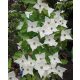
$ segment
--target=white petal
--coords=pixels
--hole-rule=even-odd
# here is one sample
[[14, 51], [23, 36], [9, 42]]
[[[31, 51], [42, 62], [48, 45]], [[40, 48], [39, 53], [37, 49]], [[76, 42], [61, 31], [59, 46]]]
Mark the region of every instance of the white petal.
[[21, 30], [22, 26], [23, 26], [23, 22], [20, 22], [18, 26], [17, 25], [17, 30]]
[[32, 12], [30, 12], [26, 11], [25, 13], [27, 18], [29, 18], [32, 14]]
[[47, 8], [49, 17], [50, 15], [50, 14], [55, 10], [49, 7]]
[[64, 41], [66, 39], [65, 36], [62, 35], [60, 38], [61, 41]]

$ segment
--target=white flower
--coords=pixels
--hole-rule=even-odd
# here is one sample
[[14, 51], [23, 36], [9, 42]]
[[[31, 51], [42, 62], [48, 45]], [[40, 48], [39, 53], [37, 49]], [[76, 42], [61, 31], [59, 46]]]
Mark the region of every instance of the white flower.
[[33, 67], [29, 65], [23, 65], [22, 68], [23, 72], [22, 76], [23, 76], [28, 74], [33, 75]]
[[28, 19], [32, 14], [33, 12], [32, 11], [30, 12], [26, 11], [25, 14]]
[[27, 64], [33, 67], [34, 67], [35, 63], [35, 59], [34, 61], [29, 55], [28, 57]]
[[66, 28], [67, 28], [67, 20], [63, 20], [65, 19], [61, 20], [61, 21], [60, 25]]
[[50, 16], [50, 14], [55, 10], [51, 8], [47, 5], [49, 4], [44, 3], [43, 0], [37, 0], [37, 3], [33, 6], [34, 8], [39, 10], [40, 14], [44, 8], [46, 10], [48, 11], [48, 15]]
[[45, 3], [37, 3], [32, 7], [34, 8], [40, 11], [38, 12], [41, 13], [44, 8], [48, 7], [49, 6]]
[[50, 36], [46, 36], [45, 39], [44, 44], [48, 44], [50, 46], [56, 46], [58, 44], [54, 39], [54, 35], [48, 35]]
[[61, 63], [60, 58], [59, 60], [58, 52], [57, 52], [54, 54], [49, 56], [49, 57], [51, 64], [57, 65], [55, 64], [60, 63]]
[[56, 70], [56, 74], [58, 74], [62, 79], [63, 77], [63, 72], [64, 72], [68, 69], [58, 66], [57, 66]]
[[53, 34], [52, 33], [52, 32], [49, 27], [48, 25], [45, 25], [41, 27], [39, 31], [40, 37], [42, 38], [46, 36], [47, 35]]
[[20, 66], [20, 68], [24, 65], [28, 64], [27, 63], [27, 61], [24, 55], [21, 56], [23, 57], [16, 59], [18, 60], [13, 61], [19, 64]]
[[55, 75], [56, 71], [56, 67], [55, 69], [56, 65], [51, 64], [50, 63], [49, 68], [47, 72], [48, 75], [53, 72]]
[[17, 42], [18, 48], [19, 51], [21, 48], [22, 41], [21, 40], [18, 44]]
[[70, 37], [71, 29], [66, 29], [68, 30], [62, 30], [60, 40], [63, 41], [67, 39], [72, 40], [72, 39], [71, 35]]
[[45, 17], [45, 21], [44, 24], [39, 31], [40, 35], [41, 38], [47, 35], [49, 35], [53, 33], [54, 32], [59, 31], [57, 30], [57, 26], [54, 22], [54, 19], [50, 19], [47, 17]]
[[45, 20], [44, 25], [52, 25], [51, 19], [45, 16]]
[[41, 63], [39, 62], [46, 63], [45, 57], [45, 53], [40, 53], [42, 54], [36, 54], [35, 56], [37, 60], [36, 59], [36, 63]]
[[45, 70], [46, 72], [49, 68], [50, 67], [46, 64], [44, 64], [41, 62], [42, 63], [38, 63], [35, 65], [35, 69], [39, 71], [38, 72], [41, 78], [45, 75]]
[[14, 71], [11, 72], [9, 72], [8, 75], [8, 80], [19, 80], [18, 77], [17, 79]]
[[44, 8], [48, 10], [48, 14], [50, 17], [50, 14], [55, 10], [53, 8], [47, 7], [48, 8]]
[[19, 24], [16, 29], [19, 30], [21, 30], [23, 25], [23, 22], [19, 22]]
[[36, 35], [36, 37], [31, 38], [33, 39], [28, 39], [27, 41], [30, 46], [33, 52], [37, 47], [38, 47], [42, 45], [39, 41], [39, 39]]
[[33, 22], [32, 22], [28, 20], [28, 25], [27, 32], [33, 31], [34, 32], [38, 33], [39, 26], [38, 28], [37, 26], [37, 21]]
[[40, 35], [41, 38], [47, 35], [45, 34], [49, 34], [46, 32], [48, 31], [47, 26], [42, 26], [44, 27], [41, 27], [39, 31]]
[[54, 21], [57, 26], [60, 25], [61, 25], [61, 23], [63, 19], [61, 16], [56, 16], [55, 18], [54, 16]]

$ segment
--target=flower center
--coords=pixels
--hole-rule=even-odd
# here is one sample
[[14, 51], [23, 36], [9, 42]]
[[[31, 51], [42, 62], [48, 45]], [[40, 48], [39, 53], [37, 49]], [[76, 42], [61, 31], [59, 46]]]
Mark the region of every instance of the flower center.
[[32, 62], [29, 63], [32, 64]]
[[39, 5], [39, 8], [41, 8], [41, 5]]
[[57, 71], [60, 72], [60, 70]]
[[47, 40], [50, 41], [50, 39]]
[[12, 80], [12, 77], [8, 78], [11, 80]]
[[33, 28], [33, 26], [30, 27]]
[[54, 57], [53, 60], [56, 60]]
[[21, 61], [24, 62], [24, 60]]
[[63, 35], [66, 36], [66, 34]]
[[53, 30], [52, 26], [51, 29], [52, 30]]
[[54, 22], [57, 23], [57, 21]]
[[43, 33], [45, 33], [45, 30], [42, 30]]
[[39, 67], [42, 69], [43, 69], [43, 66]]
[[33, 46], [34, 45], [37, 43], [33, 42]]
[[50, 22], [46, 22], [49, 24], [50, 24]]
[[53, 69], [52, 66], [51, 69]]
[[29, 69], [26, 70], [29, 71]]
[[42, 60], [42, 58], [39, 59]]
[[61, 20], [60, 21], [61, 23]]

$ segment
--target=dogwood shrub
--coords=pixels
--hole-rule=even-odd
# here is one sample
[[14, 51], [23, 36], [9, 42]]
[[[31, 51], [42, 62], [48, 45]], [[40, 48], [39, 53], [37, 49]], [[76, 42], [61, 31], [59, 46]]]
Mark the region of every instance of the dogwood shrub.
[[[42, 0], [21, 0], [19, 1], [15, 1], [15, 3], [12, 5], [14, 10], [9, 10], [9, 14], [12, 15], [17, 15], [18, 17], [14, 26], [16, 26], [15, 29], [16, 27], [18, 41], [17, 42], [17, 49], [18, 49], [14, 54], [13, 56], [9, 58], [9, 73], [8, 80], [50, 80], [55, 80], [55, 76], [58, 76], [62, 78], [63, 80], [63, 74], [67, 69], [63, 67], [61, 67], [61, 64], [63, 64], [63, 60], [62, 62], [59, 56], [59, 51], [64, 48], [66, 47], [66, 43], [68, 40], [72, 40], [71, 32], [71, 28], [70, 30], [67, 25], [67, 21], [64, 17], [64, 10], [61, 10], [60, 7], [68, 0], [63, 0], [57, 1], [57, 2], [54, 9], [50, 7], [46, 1]], [[22, 3], [23, 3], [24, 7], [29, 6], [26, 8], [28, 9], [23, 11], [21, 10], [16, 10], [14, 5], [18, 4], [17, 3], [17, 2]], [[13, 58], [13, 62], [19, 65], [19, 72], [17, 72], [17, 69], [12, 68], [11, 63]], [[16, 7], [18, 8], [17, 5]], [[13, 21], [12, 23], [14, 23]]]

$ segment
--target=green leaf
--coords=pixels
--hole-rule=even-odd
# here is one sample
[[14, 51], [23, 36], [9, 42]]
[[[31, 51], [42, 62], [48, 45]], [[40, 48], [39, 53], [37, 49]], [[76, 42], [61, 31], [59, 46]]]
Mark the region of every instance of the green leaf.
[[27, 3], [31, 4], [35, 4], [36, 2], [36, 0], [20, 0], [25, 4], [29, 4]]
[[21, 51], [17, 51], [14, 55], [13, 58], [16, 59], [20, 58], [22, 56], [22, 52]]
[[9, 58], [8, 63], [8, 67], [10, 70], [11, 66], [12, 60], [13, 59]]
[[62, 64], [67, 64], [68, 62], [69, 61], [65, 59], [61, 59]]
[[20, 80], [28, 80], [24, 77], [21, 77]]
[[30, 46], [28, 45], [26, 40], [22, 42], [21, 47], [21, 48], [24, 52], [29, 53], [30, 50], [31, 52]]

